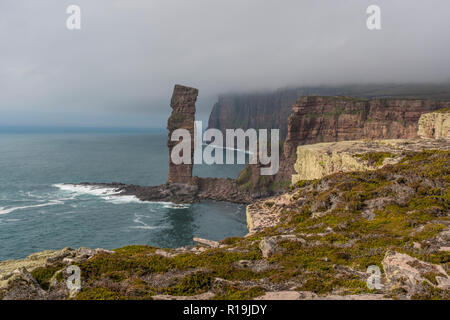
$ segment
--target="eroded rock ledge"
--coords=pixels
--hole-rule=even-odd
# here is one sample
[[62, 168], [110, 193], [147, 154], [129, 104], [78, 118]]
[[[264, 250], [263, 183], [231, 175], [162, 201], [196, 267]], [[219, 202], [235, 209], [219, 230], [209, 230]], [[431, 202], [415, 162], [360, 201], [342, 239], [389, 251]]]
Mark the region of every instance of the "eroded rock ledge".
[[241, 188], [234, 179], [220, 178], [208, 178], [192, 177], [190, 184], [178, 183], [169, 183], [157, 186], [143, 186], [118, 183], [81, 183], [78, 185], [102, 188], [111, 188], [118, 192], [116, 196], [124, 196], [129, 195], [136, 196], [140, 201], [171, 202], [178, 204], [194, 203], [203, 200], [224, 201], [234, 203], [242, 203], [247, 204], [251, 202], [256, 198]]
[[375, 170], [389, 164], [391, 165], [399, 162], [407, 152], [415, 152], [423, 150], [430, 150], [435, 149], [446, 150], [450, 150], [450, 140], [398, 139], [391, 140], [365, 140], [347, 141], [298, 146], [297, 151], [297, 159], [294, 165], [296, 173], [292, 177], [292, 185], [302, 180], [310, 180], [319, 179], [331, 174], [340, 172], [361, 171]]

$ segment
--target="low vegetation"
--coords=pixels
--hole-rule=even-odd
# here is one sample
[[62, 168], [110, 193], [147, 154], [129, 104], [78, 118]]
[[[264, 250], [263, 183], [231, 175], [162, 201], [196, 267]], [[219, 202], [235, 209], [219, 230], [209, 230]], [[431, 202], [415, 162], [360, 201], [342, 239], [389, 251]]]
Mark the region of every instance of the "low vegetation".
[[396, 157], [396, 155], [388, 152], [374, 152], [370, 153], [358, 154], [354, 156], [364, 161], [368, 161], [367, 162], [370, 166], [374, 166], [377, 167], [381, 166], [386, 158], [392, 158]]
[[[311, 291], [319, 295], [377, 293], [367, 287], [365, 274], [368, 266], [376, 265], [383, 269], [382, 261], [387, 251], [394, 251], [406, 253], [423, 261], [442, 265], [446, 271], [450, 271], [450, 253], [436, 250], [433, 243], [437, 235], [449, 226], [450, 198], [450, 151], [426, 151], [418, 153], [405, 154], [400, 163], [369, 172], [338, 173], [316, 181], [302, 181], [290, 190], [291, 204], [281, 206], [272, 200], [266, 202], [265, 207], [280, 212], [281, 222], [276, 226], [244, 238], [227, 238], [221, 242], [221, 248], [207, 249], [200, 253], [188, 252], [176, 254], [175, 250], [166, 250], [175, 255], [170, 257], [157, 254], [157, 248], [146, 246], [130, 246], [118, 249], [113, 254], [103, 253], [79, 264], [81, 269], [83, 289], [75, 298], [80, 299], [149, 299], [156, 295], [190, 296], [212, 292], [216, 299], [248, 299], [263, 295], [266, 291], [287, 290]], [[267, 258], [263, 258], [259, 245], [260, 239], [288, 234], [304, 241], [279, 240], [276, 251]], [[48, 288], [49, 279], [58, 271], [58, 267], [36, 269], [33, 274], [43, 288]], [[429, 285], [429, 290], [412, 298], [447, 299], [449, 293]], [[385, 154], [370, 155], [366, 160], [378, 163], [391, 155]], [[430, 273], [423, 276], [432, 283], [436, 283], [436, 274]], [[403, 293], [394, 291], [386, 294], [394, 298]]]

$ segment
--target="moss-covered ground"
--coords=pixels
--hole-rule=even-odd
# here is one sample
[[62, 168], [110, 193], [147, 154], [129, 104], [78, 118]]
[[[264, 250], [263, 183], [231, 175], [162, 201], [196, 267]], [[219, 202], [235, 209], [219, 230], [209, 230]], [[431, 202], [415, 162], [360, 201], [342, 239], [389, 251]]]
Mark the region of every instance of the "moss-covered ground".
[[[155, 253], [157, 248], [146, 246], [132, 246], [116, 249], [114, 254], [100, 254], [80, 264], [83, 288], [76, 299], [148, 299], [157, 294], [181, 296], [191, 296], [213, 291], [216, 299], [249, 299], [263, 294], [267, 291], [292, 289], [313, 292], [320, 294], [337, 293], [345, 295], [374, 292], [367, 287], [364, 275], [369, 265], [377, 265], [382, 269], [382, 261], [387, 251], [392, 250], [403, 252], [427, 262], [441, 264], [448, 273], [450, 266], [450, 253], [432, 249], [432, 242], [437, 234], [449, 226], [450, 198], [450, 151], [425, 151], [418, 153], [405, 154], [401, 162], [375, 171], [333, 174], [320, 180], [299, 182], [290, 192], [292, 199], [290, 205], [279, 206], [273, 201], [268, 204], [271, 210], [280, 210], [281, 224], [244, 238], [230, 238], [222, 240], [222, 248], [208, 249], [201, 253], [185, 252], [169, 258]], [[283, 240], [278, 243], [278, 249], [270, 258], [264, 259], [258, 246], [259, 241], [264, 237], [285, 234], [295, 235], [307, 242]], [[48, 282], [57, 269], [38, 269], [33, 274], [43, 287], [48, 287]], [[426, 294], [415, 298], [443, 298], [446, 294], [431, 287]], [[243, 266], [239, 262], [245, 260], [255, 265], [263, 261], [269, 266], [261, 269]], [[429, 250], [416, 250], [416, 243]], [[381, 158], [375, 155], [376, 163]], [[435, 281], [430, 273], [430, 281]]]

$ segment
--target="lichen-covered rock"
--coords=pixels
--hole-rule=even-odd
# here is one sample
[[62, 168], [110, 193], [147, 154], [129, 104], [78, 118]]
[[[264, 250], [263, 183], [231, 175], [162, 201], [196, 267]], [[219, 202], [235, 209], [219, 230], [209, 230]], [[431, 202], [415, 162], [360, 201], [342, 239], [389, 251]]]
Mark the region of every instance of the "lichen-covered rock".
[[84, 247], [80, 247], [82, 248], [77, 249], [75, 255], [76, 260], [84, 260], [89, 259], [98, 254], [111, 254], [115, 252], [101, 248], [92, 249]]
[[246, 207], [246, 216], [247, 226], [250, 234], [257, 232], [269, 227], [276, 225], [279, 221], [279, 216], [282, 210], [275, 210], [275, 208], [279, 208], [278, 206], [274, 206], [275, 201], [290, 201], [284, 198], [289, 197], [288, 195], [282, 196], [278, 199], [274, 198], [258, 202], [254, 202]]
[[261, 240], [259, 244], [259, 247], [264, 258], [268, 258], [273, 255], [282, 251], [278, 246], [278, 243], [283, 241], [298, 242], [305, 244], [306, 242], [304, 239], [300, 238], [295, 235], [277, 235], [279, 236], [266, 237]]
[[402, 140], [392, 139], [394, 140], [365, 140], [345, 141], [298, 146], [297, 151], [297, 159], [294, 165], [296, 173], [292, 177], [292, 185], [302, 180], [311, 180], [318, 179], [331, 174], [341, 172], [364, 171], [374, 170], [388, 164], [394, 164], [399, 162], [403, 157], [404, 152], [408, 152], [432, 149], [437, 149], [446, 150], [450, 149], [450, 142], [447, 140], [442, 141], [434, 140], [424, 140], [420, 139]]
[[190, 296], [182, 296], [162, 295], [158, 295], [152, 296], [153, 301], [154, 300], [208, 300], [212, 299], [215, 295], [215, 294], [211, 292], [207, 292], [202, 294]]
[[406, 254], [395, 252], [387, 252], [382, 264], [387, 280], [387, 286], [392, 290], [401, 288], [405, 290], [409, 296], [416, 295], [420, 295], [426, 292], [425, 284], [443, 290], [450, 290], [450, 278], [442, 266], [421, 261]]
[[24, 259], [18, 260], [12, 260], [0, 261], [0, 289], [4, 288], [7, 284], [9, 279], [13, 274], [15, 270], [24, 268], [30, 272], [36, 268], [46, 266], [48, 259], [52, 259], [56, 255], [58, 255], [58, 251], [47, 250], [42, 252], [36, 253], [33, 254]]
[[220, 247], [220, 243], [219, 242], [207, 239], [200, 238], [198, 237], [194, 237], [193, 240], [195, 242], [202, 246], [214, 248], [216, 248]]
[[38, 283], [33, 277], [27, 270], [26, 268], [22, 267], [13, 271], [11, 276], [8, 280], [6, 288], [0, 289], [0, 294], [3, 300], [43, 300], [47, 298], [47, 293], [42, 289]]
[[420, 118], [418, 124], [419, 125], [418, 134], [421, 138], [444, 139], [450, 139], [450, 108], [441, 112], [436, 112], [423, 114]]
[[18, 260], [10, 260], [0, 262], [0, 299], [22, 299], [31, 300], [54, 299], [63, 299], [67, 297], [69, 292], [67, 288], [65, 280], [69, 275], [65, 272], [68, 266], [77, 263], [81, 263], [99, 254], [111, 254], [114, 252], [99, 248], [98, 249], [80, 248], [76, 250], [68, 247], [61, 250], [49, 251], [45, 251], [33, 254], [24, 259]]
[[265, 238], [260, 241], [259, 246], [260, 249], [263, 257], [266, 258], [267, 258], [276, 253], [277, 251], [277, 242], [275, 238]]
[[318, 297], [316, 293], [301, 291], [303, 292], [293, 291], [280, 291], [276, 292], [267, 292], [262, 296], [256, 298], [253, 300], [310, 300], [314, 299]]

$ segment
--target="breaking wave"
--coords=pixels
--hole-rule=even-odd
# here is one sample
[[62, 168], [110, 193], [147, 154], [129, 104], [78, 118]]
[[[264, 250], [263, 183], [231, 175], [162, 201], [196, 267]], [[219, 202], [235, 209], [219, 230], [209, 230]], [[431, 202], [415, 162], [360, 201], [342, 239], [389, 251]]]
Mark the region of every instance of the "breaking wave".
[[50, 202], [32, 205], [15, 207], [0, 207], [0, 215], [8, 214], [13, 212], [17, 210], [29, 209], [30, 208], [44, 207], [61, 204], [64, 204], [64, 202], [59, 200], [51, 200]]
[[60, 189], [60, 190], [69, 192], [73, 193], [77, 195], [81, 195], [86, 194], [100, 197], [104, 200], [118, 205], [122, 204], [135, 203], [156, 204], [161, 205], [165, 208], [174, 209], [184, 209], [189, 208], [189, 204], [177, 204], [170, 202], [143, 201], [132, 195], [121, 195], [122, 191], [115, 188], [111, 188], [98, 186], [85, 185], [67, 184], [55, 184], [52, 186]]

